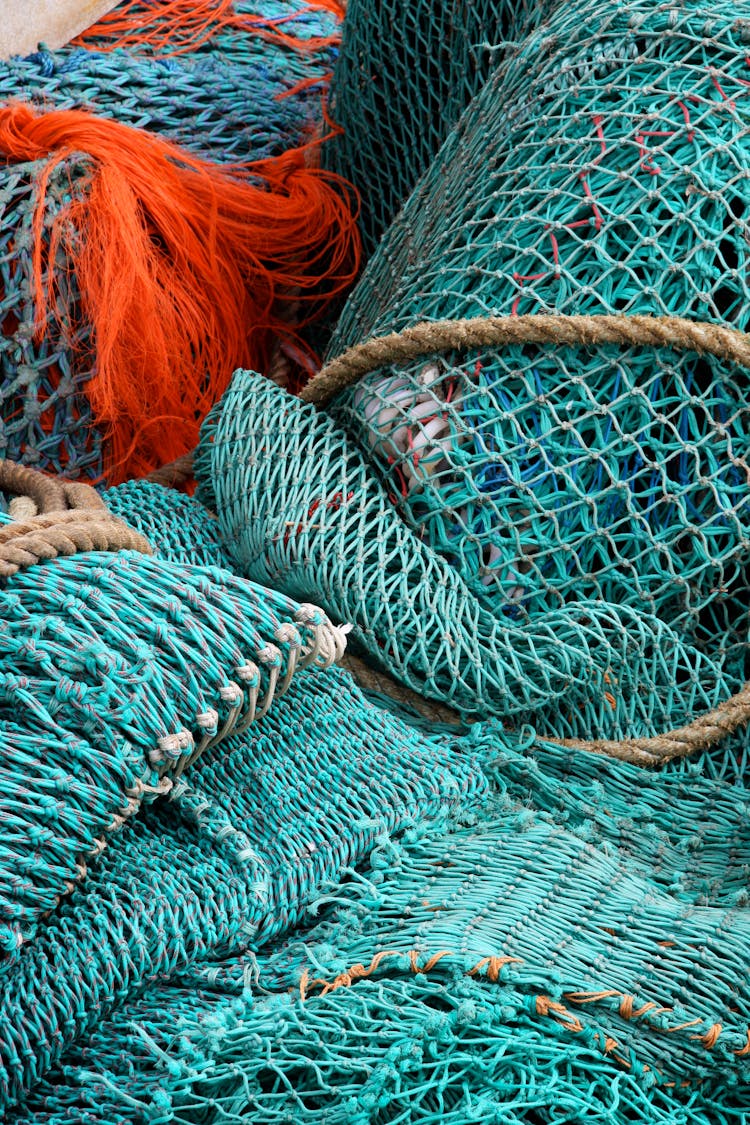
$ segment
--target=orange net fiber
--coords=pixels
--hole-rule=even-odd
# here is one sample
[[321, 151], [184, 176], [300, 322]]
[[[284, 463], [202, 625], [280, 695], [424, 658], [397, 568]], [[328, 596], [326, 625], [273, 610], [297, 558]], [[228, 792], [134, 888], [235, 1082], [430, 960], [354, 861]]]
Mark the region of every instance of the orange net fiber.
[[[303, 308], [298, 324], [311, 320], [352, 281], [358, 265], [359, 243], [349, 195], [335, 176], [306, 166], [302, 150], [233, 170], [203, 161], [157, 136], [77, 109], [38, 113], [20, 102], [0, 109], [0, 158], [9, 163], [45, 160], [36, 185], [32, 270], [38, 334], [48, 331], [50, 309], [65, 338], [72, 341], [82, 324], [91, 325], [96, 356], [95, 373], [84, 389], [106, 444], [106, 474], [112, 482], [143, 475], [195, 447], [200, 421], [227, 386], [232, 372], [240, 366], [263, 370], [275, 339], [300, 342], [284, 316]], [[88, 176], [54, 218], [48, 239], [44, 231], [46, 188], [54, 168], [73, 154], [82, 154]], [[81, 308], [58, 309], [56, 273], [62, 260], [75, 272]]]
[[340, 36], [302, 38], [285, 33], [283, 25], [306, 12], [326, 10], [343, 21], [345, 6], [340, 0], [311, 0], [280, 18], [268, 18], [253, 12], [237, 12], [234, 0], [130, 0], [119, 5], [78, 37], [73, 43], [85, 47], [95, 44], [97, 50], [111, 50], [118, 48], [137, 50], [146, 47], [162, 54], [179, 54], [195, 50], [225, 30], [246, 31], [302, 51], [311, 52], [331, 46], [340, 41]]

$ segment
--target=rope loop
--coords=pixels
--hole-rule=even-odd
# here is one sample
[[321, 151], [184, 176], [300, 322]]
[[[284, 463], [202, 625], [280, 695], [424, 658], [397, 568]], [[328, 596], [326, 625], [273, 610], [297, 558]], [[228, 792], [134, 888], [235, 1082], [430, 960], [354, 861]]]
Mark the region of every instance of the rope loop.
[[154, 551], [145, 537], [111, 514], [97, 492], [90, 485], [60, 481], [13, 462], [0, 460], [0, 488], [16, 496], [29, 498], [38, 513], [0, 526], [0, 578], [7, 578], [42, 561], [87, 552], [133, 550], [150, 556]]

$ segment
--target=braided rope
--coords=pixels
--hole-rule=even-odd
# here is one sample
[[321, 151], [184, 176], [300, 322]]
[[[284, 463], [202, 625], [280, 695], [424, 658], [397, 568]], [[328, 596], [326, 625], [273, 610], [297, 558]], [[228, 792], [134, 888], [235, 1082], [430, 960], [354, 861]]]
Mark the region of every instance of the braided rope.
[[191, 480], [193, 476], [194, 453], [191, 451], [171, 462], [149, 473], [145, 479], [150, 482], [164, 487], [179, 488]]
[[673, 316], [531, 314], [519, 316], [493, 316], [423, 322], [381, 337], [374, 337], [354, 346], [326, 364], [301, 392], [302, 401], [322, 405], [346, 387], [385, 365], [409, 362], [434, 352], [492, 346], [533, 344], [572, 347], [612, 344], [672, 349], [710, 355], [750, 368], [750, 338], [746, 333], [730, 327]]
[[453, 726], [461, 726], [460, 716], [451, 708], [435, 700], [421, 696], [386, 673], [377, 669], [360, 657], [347, 651], [340, 663], [353, 677], [362, 690], [375, 693], [389, 697], [397, 703], [412, 709], [430, 722], [447, 724]]
[[712, 746], [750, 721], [750, 681], [734, 695], [687, 725], [650, 738], [620, 740], [600, 740], [584, 741], [573, 739], [548, 739], [558, 745], [619, 758], [639, 765], [654, 766]]
[[[500, 345], [525, 344], [568, 346], [589, 346], [605, 344], [654, 347], [708, 354], [729, 362], [750, 368], [750, 335], [730, 327], [673, 316], [621, 315], [571, 316], [556, 314], [534, 314], [519, 316], [493, 316], [419, 323], [398, 332], [364, 341], [327, 363], [303, 390], [300, 397], [307, 402], [321, 406], [346, 387], [385, 365], [409, 362], [434, 352]], [[559, 745], [611, 757], [649, 768], [714, 745], [750, 721], [750, 682], [735, 695], [687, 725], [650, 738], [614, 740], [549, 739]]]
[[62, 482], [10, 461], [1, 461], [0, 466], [0, 487], [18, 496], [29, 497], [36, 506], [38, 514], [0, 526], [0, 577], [6, 578], [41, 561], [91, 551], [109, 551], [131, 550], [150, 555], [154, 552], [145, 537], [111, 514], [95, 490], [86, 484]]

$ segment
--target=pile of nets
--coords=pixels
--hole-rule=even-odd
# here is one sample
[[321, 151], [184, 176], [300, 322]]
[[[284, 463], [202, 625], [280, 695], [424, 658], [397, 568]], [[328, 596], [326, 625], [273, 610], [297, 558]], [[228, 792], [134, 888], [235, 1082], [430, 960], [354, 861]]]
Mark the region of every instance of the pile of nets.
[[[41, 675], [17, 692], [16, 723], [33, 743], [31, 691], [55, 718], [63, 745], [58, 756], [52, 742], [33, 773], [19, 760], [28, 788], [4, 786], [5, 820], [19, 819], [18, 837], [7, 841], [9, 909], [31, 893], [32, 872], [39, 906], [53, 911], [0, 964], [0, 1099], [4, 1113], [35, 1089], [50, 1111], [65, 1112], [65, 1091], [49, 1096], [41, 1079], [58, 1063], [67, 1074], [69, 1061], [108, 1022], [138, 1003], [142, 990], [199, 978], [213, 963], [261, 946], [305, 918], [327, 886], [364, 861], [382, 834], [432, 822], [480, 798], [489, 786], [482, 766], [487, 750], [453, 735], [425, 734], [369, 704], [345, 673], [322, 668], [341, 652], [341, 636], [308, 606], [295, 610], [281, 595], [262, 592], [224, 572], [185, 562], [207, 548], [194, 531], [203, 520], [196, 500], [180, 501], [190, 513], [181, 542], [172, 526], [159, 536], [159, 489], [144, 484], [111, 491], [107, 499], [122, 512], [151, 498], [154, 559], [95, 553], [39, 563], [5, 584], [3, 608], [7, 614], [22, 597], [44, 606], [48, 632], [58, 640], [55, 653], [44, 632], [25, 646], [28, 665], [35, 659], [50, 680], [66, 649], [62, 630], [69, 620], [83, 636], [68, 641], [64, 675], [44, 699]], [[147, 761], [154, 790], [141, 808], [120, 809], [127, 788], [116, 784], [118, 774], [141, 767], [139, 727], [158, 725], [172, 709], [175, 723], [202, 707], [204, 746], [186, 747], [166, 776], [157, 760]], [[117, 830], [83, 869], [71, 863], [77, 886], [66, 886], [61, 853], [89, 843], [72, 838], [84, 814], [92, 823], [100, 812]], [[248, 715], [252, 646], [257, 654], [261, 697], [276, 686], [274, 704]], [[236, 667], [241, 643], [244, 659], [215, 700], [207, 697], [212, 663]], [[295, 643], [301, 657], [305, 641], [316, 641], [317, 673], [291, 675]], [[93, 744], [64, 735], [64, 721], [73, 710]], [[110, 665], [139, 643], [137, 676]], [[56, 906], [44, 881], [48, 871], [66, 895]], [[250, 634], [254, 618], [268, 636], [262, 652]], [[297, 623], [272, 627], [283, 605]], [[149, 698], [158, 694], [162, 715], [148, 709]], [[175, 1015], [168, 1006], [161, 1013], [169, 1028]], [[11, 879], [11, 843], [15, 848], [16, 880]], [[135, 572], [136, 562], [150, 563], [151, 573]], [[123, 1059], [127, 1037], [112, 1048]], [[29, 815], [21, 825], [24, 798]]]
[[[230, 317], [216, 339], [239, 369], [213, 380], [218, 361], [206, 352], [192, 424], [202, 416], [194, 498], [139, 479], [107, 488], [92, 520], [129, 528], [127, 540], [96, 533], [39, 547], [43, 519], [0, 504], [0, 643], [3, 648], [0, 819], [8, 827], [0, 862], [0, 1113], [9, 1124], [344, 1125], [594, 1122], [609, 1125], [745, 1125], [750, 1097], [748, 698], [748, 483], [746, 159], [747, 28], [735, 9], [690, 0], [475, 7], [471, 12], [415, 0], [372, 55], [398, 70], [416, 42], [424, 68], [393, 90], [394, 119], [407, 120], [405, 100], [444, 108], [364, 221], [378, 223], [427, 169], [349, 298], [323, 370], [299, 399], [265, 377], [275, 336], [303, 346], [287, 321], [339, 292], [352, 270], [353, 216], [333, 181], [281, 156], [256, 213], [278, 239], [279, 285], [252, 297], [269, 318]], [[177, 36], [177, 58], [201, 67], [220, 40], [230, 59], [248, 9], [229, 1], [129, 0], [86, 39], [98, 66], [110, 41], [146, 27], [140, 61], [159, 60], [165, 27]], [[63, 143], [53, 168], [37, 153], [39, 198], [100, 198], [117, 179], [100, 151]], [[353, 2], [333, 106], [364, 122], [390, 95], [367, 78], [359, 108], [344, 89], [361, 44], [393, 10]], [[347, 639], [363, 659], [440, 708], [437, 717], [360, 689], [338, 662]], [[27, 223], [46, 239], [39, 277], [74, 248], [46, 204]], [[7, 144], [84, 109], [5, 118]], [[298, 180], [301, 223], [271, 221], [272, 200], [293, 198], [287, 175]], [[62, 268], [41, 309], [52, 316], [77, 271]], [[226, 334], [252, 321], [247, 355], [228, 347]], [[259, 40], [281, 50], [286, 22], [269, 21]], [[349, 130], [345, 143], [369, 157], [367, 128]], [[134, 126], [100, 116], [90, 137]], [[82, 502], [81, 485], [48, 485], [71, 503]], [[163, 169], [200, 176], [171, 150]], [[400, 142], [381, 149], [385, 167], [397, 162]], [[336, 50], [327, 33], [312, 53]]]
[[[104, 505], [94, 508], [95, 492], [90, 507], [48, 508], [24, 522], [0, 515], [0, 548], [4, 580], [0, 592], [2, 665], [0, 715], [3, 751], [0, 811], [5, 828], [0, 866], [0, 946], [11, 957], [34, 934], [38, 920], [87, 872], [86, 859], [105, 849], [109, 833], [119, 830], [147, 802], [170, 793], [175, 778], [212, 747], [246, 730], [267, 712], [275, 695], [285, 693], [295, 672], [310, 665], [324, 668], [343, 653], [344, 637], [319, 610], [243, 581], [226, 571], [149, 556], [150, 545], [134, 534], [110, 554], [102, 550], [108, 516]], [[81, 532], [89, 538], [88, 550], [75, 554]]]
[[[242, 567], [261, 572], [269, 555], [282, 585], [352, 602], [346, 612], [365, 629], [370, 652], [413, 685], [457, 703], [467, 679], [479, 713], [506, 714], [555, 702], [551, 733], [596, 736], [604, 726], [634, 735], [677, 725], [707, 706], [715, 683], [740, 686], [747, 677], [748, 408], [743, 330], [748, 310], [743, 190], [749, 176], [742, 111], [748, 63], [733, 9], [708, 10], [693, 0], [669, 9], [634, 3], [558, 9], [493, 76], [470, 106], [375, 255], [344, 310], [324, 373], [305, 390], [305, 397], [327, 405], [335, 426], [295, 407], [270, 427], [247, 404], [243, 418], [208, 421], [207, 475]], [[274, 502], [247, 495], [241, 471], [225, 460], [262, 441], [312, 457], [330, 448], [332, 468], [323, 492], [285, 457], [267, 468]], [[273, 524], [307, 527], [335, 547], [312, 567], [307, 540], [275, 533]], [[440, 568], [440, 596], [411, 597], [427, 566]], [[514, 679], [496, 675], [495, 642]], [[234, 403], [248, 399], [239, 375]], [[376, 347], [367, 340], [400, 332]], [[253, 514], [261, 503], [266, 528]]]
[[228, 392], [204, 424], [196, 466], [202, 501], [218, 515], [218, 526], [234, 566], [249, 578], [321, 604], [335, 618], [355, 623], [351, 641], [413, 690], [447, 704], [469, 717], [495, 715], [520, 723], [532, 718], [541, 732], [580, 739], [654, 736], [717, 706], [744, 683], [738, 665], [702, 651], [689, 637], [646, 608], [588, 597], [527, 618], [502, 613], [475, 593], [464, 576], [396, 514], [386, 487], [375, 477], [370, 460], [329, 418], [258, 375], [237, 371]]
[[[420, 801], [414, 819], [397, 813], [400, 843], [373, 809], [369, 851], [349, 851], [338, 883], [331, 863], [317, 894], [306, 924], [281, 942], [263, 930], [242, 940], [223, 922], [223, 949], [204, 944], [196, 955], [184, 950], [170, 972], [145, 981], [145, 990], [113, 1005], [50, 1062], [51, 1069], [9, 1121], [61, 1122], [71, 1111], [83, 1120], [183, 1122], [299, 1122], [468, 1121], [552, 1122], [564, 1111], [575, 1121], [692, 1125], [742, 1121], [748, 1094], [748, 1005], [743, 984], [748, 920], [746, 891], [747, 791], [700, 775], [670, 775], [650, 786], [636, 767], [566, 753], [529, 735], [522, 741], [488, 725], [460, 738], [434, 735], [422, 745], [435, 758], [433, 770], [396, 722], [376, 713], [334, 672], [296, 684], [258, 729], [298, 703], [309, 718], [313, 695], [352, 724], [352, 708], [395, 741], [400, 785], [413, 768], [454, 782], [440, 803]], [[303, 871], [326, 834], [351, 831], [317, 793], [336, 793], [316, 754], [313, 771], [316, 837], [280, 841], [278, 874], [306, 842]], [[275, 824], [264, 822], [271, 792], [236, 786], [264, 817], [258, 821], [220, 799], [232, 824], [245, 823], [254, 839], [269, 840]], [[302, 763], [263, 741], [261, 777], [285, 793]], [[89, 890], [93, 897], [110, 881], [107, 918], [117, 920], [122, 891], [112, 846]], [[216, 805], [205, 818], [200, 873], [219, 862]], [[158, 810], [151, 806], [129, 837], [135, 863]], [[349, 817], [371, 780], [356, 770], [342, 810]], [[218, 773], [204, 759], [196, 784], [204, 809]], [[169, 847], [181, 799], [158, 822], [163, 847]], [[79, 902], [79, 930], [68, 931], [74, 950], [96, 898]], [[464, 788], [463, 768], [485, 777], [482, 786]], [[346, 712], [331, 703], [339, 692]], [[340, 779], [341, 756], [331, 765]]]
[[[315, 318], [351, 279], [357, 264], [357, 242], [348, 190], [334, 176], [315, 169], [317, 142], [325, 132], [321, 95], [337, 40], [337, 19], [329, 9], [300, 12], [292, 3], [273, 0], [253, 9], [238, 3], [232, 25], [226, 5], [191, 5], [202, 35], [183, 25], [187, 7], [159, 2], [121, 7], [110, 20], [88, 32], [84, 45], [0, 63], [0, 185], [2, 189], [0, 309], [4, 337], [0, 343], [0, 455], [71, 477], [115, 482], [146, 473], [194, 448], [200, 420], [239, 364], [268, 365], [275, 342], [287, 340], [311, 362], [296, 327]], [[155, 20], [160, 35], [154, 40], [145, 17]]]

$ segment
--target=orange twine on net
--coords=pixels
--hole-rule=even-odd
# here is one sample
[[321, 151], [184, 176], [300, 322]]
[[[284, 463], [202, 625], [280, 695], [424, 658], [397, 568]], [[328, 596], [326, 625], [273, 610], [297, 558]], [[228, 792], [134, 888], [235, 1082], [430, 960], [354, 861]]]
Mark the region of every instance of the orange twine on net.
[[302, 53], [312, 53], [337, 45], [341, 37], [338, 31], [329, 36], [297, 37], [282, 30], [285, 24], [308, 12], [327, 11], [343, 21], [345, 6], [338, 0], [302, 0], [299, 8], [282, 17], [274, 19], [247, 12], [236, 12], [234, 0], [152, 0], [149, 4], [142, 0], [130, 0], [106, 14], [74, 40], [74, 45], [108, 52], [118, 48], [138, 51], [145, 48], [164, 55], [177, 55], [196, 50], [226, 29], [244, 32], [288, 47]]
[[[298, 324], [308, 322], [355, 278], [360, 243], [351, 199], [339, 177], [307, 166], [303, 150], [231, 170], [200, 159], [158, 136], [78, 109], [38, 112], [20, 102], [0, 109], [0, 157], [8, 163], [47, 160], [37, 178], [33, 222], [32, 277], [39, 339], [56, 323], [65, 340], [73, 340], [82, 326], [92, 327], [96, 372], [83, 389], [105, 441], [107, 474], [112, 482], [145, 474], [191, 450], [197, 443], [200, 422], [224, 390], [237, 367], [264, 368], [276, 338], [301, 344], [284, 314], [294, 304]], [[54, 169], [74, 155], [81, 157], [81, 178], [46, 232], [46, 190]], [[60, 312], [56, 281], [64, 268], [75, 274], [81, 307]]]

